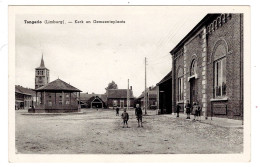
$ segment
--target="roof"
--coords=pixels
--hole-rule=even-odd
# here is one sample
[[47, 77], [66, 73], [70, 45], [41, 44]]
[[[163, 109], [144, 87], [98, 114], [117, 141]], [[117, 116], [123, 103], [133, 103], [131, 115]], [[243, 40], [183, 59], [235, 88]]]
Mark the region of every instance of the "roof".
[[91, 93], [93, 94], [84, 93], [80, 93], [80, 99], [83, 101], [87, 101], [93, 97], [94, 97], [98, 96], [101, 100], [106, 101], [106, 95], [104, 94], [97, 94]]
[[[107, 98], [127, 98], [127, 89], [108, 89], [107, 92]], [[130, 98], [134, 98], [133, 95], [133, 91], [131, 90], [129, 90], [130, 96]]]
[[36, 94], [34, 90], [30, 88], [26, 88], [19, 85], [15, 85], [15, 92], [18, 93], [22, 94], [35, 96]]
[[171, 79], [172, 79], [172, 71], [170, 71], [160, 82], [155, 85], [159, 85]]
[[219, 16], [221, 14], [208, 14], [191, 30], [174, 48], [173, 48], [170, 52], [172, 55], [176, 53], [184, 44], [185, 43], [194, 35], [204, 26]]
[[49, 83], [43, 86], [38, 88], [38, 89], [35, 90], [37, 91], [63, 91], [76, 92], [80, 92], [82, 91], [65, 82], [60, 79], [56, 79], [56, 80]]
[[94, 96], [92, 97], [87, 101], [91, 103], [92, 102], [97, 99], [98, 99], [98, 101], [102, 102], [104, 105], [105, 103], [101, 98], [97, 96]]
[[[147, 92], [149, 93], [149, 98], [157, 98], [157, 91], [156, 87], [154, 87], [149, 90], [148, 88]], [[137, 98], [143, 98], [144, 96], [144, 92], [142, 92], [140, 96]]]

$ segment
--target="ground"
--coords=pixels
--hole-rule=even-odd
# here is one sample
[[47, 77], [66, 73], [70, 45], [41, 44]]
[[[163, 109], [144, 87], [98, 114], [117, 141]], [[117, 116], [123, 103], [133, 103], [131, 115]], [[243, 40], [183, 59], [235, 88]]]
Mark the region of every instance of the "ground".
[[83, 113], [81, 114], [42, 115], [23, 115], [28, 112], [20, 110], [16, 111], [16, 149], [17, 153], [21, 153], [66, 154], [163, 154], [175, 154], [218, 153], [239, 153], [243, 152], [243, 128], [225, 127], [187, 120], [181, 118], [177, 118], [173, 115], [156, 115], [156, 111], [148, 111], [148, 116], [144, 116], [143, 121], [144, 128], [138, 128], [136, 119], [133, 110], [129, 111], [130, 118], [129, 123], [130, 128], [122, 128], [122, 119], [112, 110], [99, 110], [99, 111], [88, 109], [82, 109]]

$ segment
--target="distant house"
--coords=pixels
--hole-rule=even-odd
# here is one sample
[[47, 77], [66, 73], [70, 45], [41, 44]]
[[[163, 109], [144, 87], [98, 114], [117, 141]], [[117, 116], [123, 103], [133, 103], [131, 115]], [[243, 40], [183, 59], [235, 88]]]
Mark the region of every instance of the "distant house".
[[36, 113], [43, 112], [51, 113], [70, 112], [77, 112], [80, 110], [80, 106], [77, 101], [80, 101], [80, 90], [65, 82], [60, 79], [56, 80], [51, 82], [43, 86], [36, 89], [36, 104], [35, 109], [31, 112], [38, 112]]
[[[147, 108], [150, 109], [157, 109], [158, 107], [158, 87], [156, 86], [154, 87], [149, 87], [146, 92], [147, 102]], [[145, 98], [144, 94], [145, 94], [143, 91], [142, 93], [138, 98], [138, 102], [141, 106], [143, 109], [144, 105], [144, 96]]]
[[85, 93], [81, 93], [81, 107], [84, 108], [106, 108], [106, 95], [104, 94], [96, 94], [92, 93], [92, 94]]
[[16, 110], [21, 109], [27, 109], [33, 106], [35, 104], [32, 104], [36, 101], [35, 97], [36, 97], [35, 91], [29, 88], [25, 88], [19, 85], [15, 85], [15, 108]]
[[[106, 93], [107, 97], [107, 107], [110, 108], [118, 107], [122, 108], [127, 107], [127, 89], [108, 89]], [[132, 86], [129, 90], [129, 107], [134, 107], [134, 101], [135, 99], [133, 95]]]

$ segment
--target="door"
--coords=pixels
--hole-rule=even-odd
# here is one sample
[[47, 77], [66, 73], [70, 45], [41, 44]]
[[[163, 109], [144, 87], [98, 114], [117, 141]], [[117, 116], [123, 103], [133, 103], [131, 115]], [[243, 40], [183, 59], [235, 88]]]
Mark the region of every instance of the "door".
[[192, 106], [194, 101], [195, 103], [197, 100], [197, 95], [196, 82], [195, 78], [192, 78], [190, 81], [190, 103]]
[[120, 101], [120, 108], [124, 108], [124, 101]]

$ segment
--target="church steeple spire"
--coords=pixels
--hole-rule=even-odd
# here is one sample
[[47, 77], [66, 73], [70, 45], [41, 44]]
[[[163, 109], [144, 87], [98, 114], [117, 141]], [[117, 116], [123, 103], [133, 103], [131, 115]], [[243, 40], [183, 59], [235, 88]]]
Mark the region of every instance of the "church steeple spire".
[[42, 57], [40, 67], [45, 67], [43, 58], [43, 54], [42, 52]]
[[42, 52], [41, 64], [40, 62], [40, 67], [35, 68], [35, 89], [36, 89], [49, 83], [49, 69], [46, 68], [44, 63], [43, 54]]

